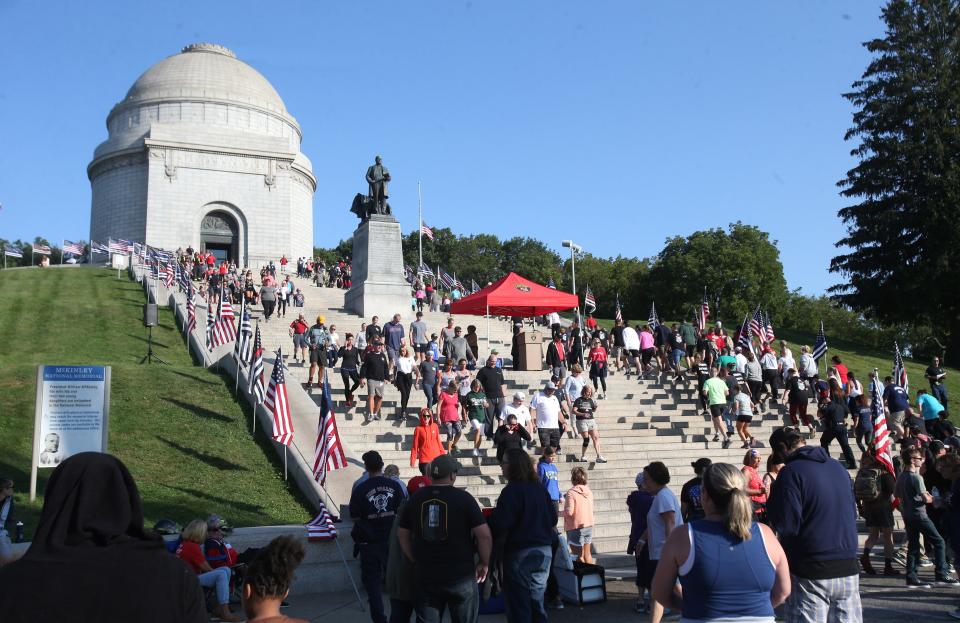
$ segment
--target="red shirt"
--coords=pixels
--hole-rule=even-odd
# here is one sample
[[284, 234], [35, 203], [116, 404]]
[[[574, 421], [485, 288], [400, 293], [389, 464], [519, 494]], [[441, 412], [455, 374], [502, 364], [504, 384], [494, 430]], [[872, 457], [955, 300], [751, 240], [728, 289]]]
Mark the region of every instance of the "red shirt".
[[191, 541], [183, 540], [177, 550], [176, 555], [187, 563], [195, 573], [199, 574], [203, 572], [201, 565], [205, 564], [206, 560], [199, 544]]
[[841, 363], [838, 363], [834, 366], [836, 369], [842, 385], [846, 385], [848, 382], [848, 369], [846, 365]]
[[716, 334], [713, 336], [713, 340], [716, 345], [718, 350], [722, 352], [723, 349], [727, 347], [727, 343], [726, 336], [720, 334]]
[[597, 328], [597, 322], [595, 318], [589, 317], [588, 317], [585, 322], [586, 327], [592, 330]]
[[457, 393], [450, 394], [446, 391], [442, 391], [439, 396], [440, 410], [440, 418], [441, 422], [454, 422], [460, 420], [458, 408], [459, 404], [459, 397]]
[[298, 335], [302, 335], [309, 328], [307, 324], [299, 319], [292, 322], [290, 326], [294, 331], [294, 333]]
[[206, 264], [209, 266], [213, 266], [215, 263], [215, 259], [213, 255], [209, 253], [206, 258]]
[[605, 349], [601, 347], [595, 347], [590, 350], [589, 355], [590, 363], [605, 364], [607, 361], [607, 354]]

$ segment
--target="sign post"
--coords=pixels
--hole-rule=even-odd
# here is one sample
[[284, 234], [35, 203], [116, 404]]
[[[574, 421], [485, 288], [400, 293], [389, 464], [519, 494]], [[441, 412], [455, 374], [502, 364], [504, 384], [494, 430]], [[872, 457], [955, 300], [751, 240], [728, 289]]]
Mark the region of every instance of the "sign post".
[[34, 502], [36, 495], [38, 468], [54, 468], [65, 459], [75, 454], [88, 451], [107, 452], [111, 375], [111, 366], [38, 366], [35, 419], [30, 489], [30, 501]]

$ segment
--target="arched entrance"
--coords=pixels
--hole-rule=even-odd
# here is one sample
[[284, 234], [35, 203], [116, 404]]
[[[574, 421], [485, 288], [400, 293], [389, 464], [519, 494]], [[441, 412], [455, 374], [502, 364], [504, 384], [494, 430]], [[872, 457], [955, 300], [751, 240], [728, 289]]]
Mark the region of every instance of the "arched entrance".
[[234, 217], [226, 211], [216, 210], [209, 213], [202, 219], [200, 229], [201, 249], [208, 252], [212, 253], [218, 262], [225, 261], [233, 261], [239, 263], [239, 244], [238, 225]]

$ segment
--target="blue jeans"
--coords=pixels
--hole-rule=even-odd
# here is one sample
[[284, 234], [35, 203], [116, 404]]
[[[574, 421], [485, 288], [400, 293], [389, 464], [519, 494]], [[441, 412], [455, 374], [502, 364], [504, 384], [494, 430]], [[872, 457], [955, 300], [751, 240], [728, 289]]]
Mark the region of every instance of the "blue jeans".
[[932, 547], [934, 554], [934, 560], [937, 579], [950, 577], [946, 563], [945, 552], [945, 542], [928, 516], [924, 516], [918, 519], [910, 519], [904, 518], [905, 529], [908, 543], [906, 571], [907, 579], [917, 579], [917, 568], [920, 556], [920, 536], [924, 537], [928, 550]]
[[375, 623], [387, 623], [383, 605], [382, 586], [385, 575], [388, 552], [388, 543], [376, 543], [360, 545], [360, 555], [361, 581], [367, 593], [371, 619]]
[[948, 407], [948, 395], [946, 387], [944, 384], [932, 384], [931, 387], [931, 394], [943, 405], [945, 409]]
[[503, 586], [507, 619], [508, 623], [546, 622], [547, 618], [544, 606], [544, 594], [552, 561], [551, 546], [542, 546], [507, 552], [504, 563], [504, 582]]
[[219, 604], [229, 604], [229, 590], [231, 575], [231, 571], [229, 567], [220, 567], [210, 571], [198, 575], [198, 579], [201, 586], [207, 588], [215, 587], [218, 601]]
[[427, 582], [419, 582], [417, 588], [417, 599], [416, 603], [417, 623], [440, 623], [443, 618], [445, 610], [449, 610], [451, 623], [477, 623], [479, 604], [478, 588], [475, 578], [471, 576], [467, 578], [447, 583]]

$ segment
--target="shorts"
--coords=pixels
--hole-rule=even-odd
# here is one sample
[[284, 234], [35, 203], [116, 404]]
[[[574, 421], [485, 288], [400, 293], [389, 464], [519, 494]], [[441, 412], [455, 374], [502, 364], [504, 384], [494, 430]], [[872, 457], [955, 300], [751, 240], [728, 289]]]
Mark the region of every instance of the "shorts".
[[643, 365], [648, 365], [656, 353], [656, 348], [649, 348], [642, 351], [642, 361]]
[[448, 438], [452, 438], [462, 433], [463, 428], [462, 423], [459, 419], [454, 421], [444, 422], [444, 427], [447, 433]]
[[685, 352], [687, 357], [694, 357], [696, 354], [696, 344], [686, 344], [685, 347]]
[[624, 355], [624, 346], [614, 346], [612, 352], [612, 356], [615, 360], [618, 359]]
[[887, 423], [888, 427], [893, 428], [897, 426], [902, 427], [904, 423], [905, 419], [905, 411], [898, 411], [896, 412], [890, 412], [887, 418]]
[[638, 358], [640, 355], [640, 351], [635, 349], [627, 349], [629, 350], [625, 350], [627, 357], [634, 359]]
[[580, 547], [584, 547], [589, 546], [592, 542], [592, 536], [593, 526], [586, 526], [588, 527], [577, 528], [567, 531], [566, 534], [569, 545]]
[[724, 414], [726, 406], [725, 404], [716, 404], [714, 405], [710, 405], [709, 409], [712, 417], [717, 418], [723, 419]]
[[866, 527], [871, 528], [894, 528], [894, 519], [892, 506], [888, 504], [864, 504], [861, 513]]
[[480, 421], [476, 419], [471, 419], [470, 422], [474, 430], [478, 431], [483, 433], [485, 429], [485, 423]]
[[305, 348], [308, 346], [306, 342], [304, 334], [294, 334], [293, 339], [294, 348]]
[[368, 379], [367, 381], [368, 389], [368, 395], [374, 395], [381, 398], [384, 396], [385, 381], [383, 381]]
[[414, 351], [417, 353], [425, 353], [429, 352], [429, 343], [422, 344], [414, 344]]
[[316, 349], [311, 349], [309, 353], [309, 360], [311, 364], [324, 364], [326, 361], [326, 351], [322, 349], [318, 348]]
[[685, 350], [676, 348], [671, 351], [671, 361], [674, 366], [678, 366], [680, 362], [684, 355]]
[[598, 431], [598, 426], [596, 420], [592, 418], [587, 418], [583, 419], [577, 419], [575, 425], [578, 433], [587, 433], [590, 431]]
[[737, 423], [738, 422], [743, 422], [748, 423], [752, 422], [753, 416], [752, 414], [738, 414], [736, 418]]

